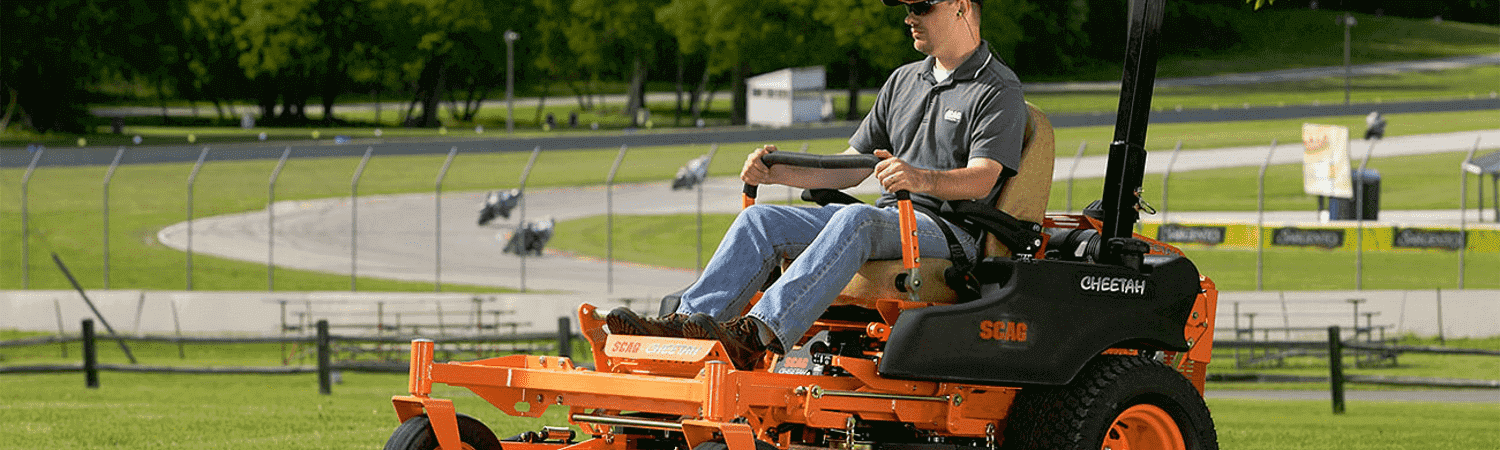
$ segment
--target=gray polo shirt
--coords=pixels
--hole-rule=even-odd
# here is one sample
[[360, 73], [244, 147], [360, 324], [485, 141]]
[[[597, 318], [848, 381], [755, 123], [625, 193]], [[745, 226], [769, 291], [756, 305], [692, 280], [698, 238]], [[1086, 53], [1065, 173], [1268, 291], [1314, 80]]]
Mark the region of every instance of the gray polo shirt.
[[[907, 64], [895, 70], [882, 87], [873, 107], [849, 141], [850, 146], [862, 153], [871, 153], [878, 149], [888, 149], [896, 156], [917, 167], [934, 170], [948, 170], [965, 167], [971, 158], [989, 158], [1003, 165], [1005, 170], [990, 191], [989, 201], [997, 197], [1001, 180], [1015, 174], [1020, 167], [1025, 124], [1028, 119], [1020, 81], [1012, 70], [990, 52], [988, 42], [981, 42], [979, 48], [944, 81], [938, 84], [932, 75], [933, 57]], [[936, 209], [942, 201], [933, 196], [913, 193], [913, 200]], [[895, 203], [893, 193], [884, 193], [877, 206], [887, 206]]]

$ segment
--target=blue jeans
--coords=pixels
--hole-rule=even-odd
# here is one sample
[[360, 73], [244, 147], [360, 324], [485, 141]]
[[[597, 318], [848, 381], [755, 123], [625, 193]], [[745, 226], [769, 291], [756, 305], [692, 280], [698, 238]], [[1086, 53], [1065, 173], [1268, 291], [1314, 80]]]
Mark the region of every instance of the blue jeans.
[[[816, 208], [758, 204], [743, 210], [732, 224], [699, 280], [683, 293], [677, 313], [705, 313], [720, 321], [730, 321], [740, 313], [783, 258], [792, 258], [793, 262], [747, 314], [768, 325], [783, 344], [789, 347], [797, 342], [832, 303], [866, 260], [900, 259], [899, 217], [896, 207], [879, 208], [864, 204], [832, 205]], [[950, 258], [947, 240], [932, 218], [917, 212], [922, 258]], [[977, 255], [976, 240], [959, 227], [948, 224], [970, 259]]]

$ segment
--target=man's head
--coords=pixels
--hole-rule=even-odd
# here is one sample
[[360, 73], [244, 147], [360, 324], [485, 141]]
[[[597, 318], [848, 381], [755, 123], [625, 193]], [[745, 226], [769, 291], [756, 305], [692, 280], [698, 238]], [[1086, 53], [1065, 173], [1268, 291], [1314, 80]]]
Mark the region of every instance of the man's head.
[[904, 21], [910, 27], [915, 49], [925, 54], [942, 57], [949, 53], [955, 52], [967, 54], [979, 43], [978, 33], [980, 0], [882, 0], [887, 6], [905, 5], [908, 13]]

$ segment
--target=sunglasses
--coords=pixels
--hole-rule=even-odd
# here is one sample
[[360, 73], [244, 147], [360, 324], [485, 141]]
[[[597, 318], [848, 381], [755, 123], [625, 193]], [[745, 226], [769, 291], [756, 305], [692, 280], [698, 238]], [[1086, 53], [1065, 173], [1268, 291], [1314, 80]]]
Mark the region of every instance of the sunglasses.
[[922, 16], [928, 14], [936, 4], [942, 3], [949, 0], [928, 0], [926, 1], [911, 3], [906, 3], [905, 5], [910, 13], [917, 16]]

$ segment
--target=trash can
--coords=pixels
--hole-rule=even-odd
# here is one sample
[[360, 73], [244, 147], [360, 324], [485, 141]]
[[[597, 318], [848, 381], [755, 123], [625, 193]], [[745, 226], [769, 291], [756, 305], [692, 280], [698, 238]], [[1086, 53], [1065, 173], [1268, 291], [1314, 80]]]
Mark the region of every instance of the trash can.
[[1356, 208], [1362, 208], [1361, 219], [1373, 221], [1378, 219], [1380, 192], [1380, 176], [1378, 171], [1373, 169], [1367, 169], [1352, 173], [1353, 190], [1354, 198], [1349, 199], [1334, 197], [1330, 199], [1329, 208], [1329, 219], [1334, 220], [1357, 220], [1355, 214]]

